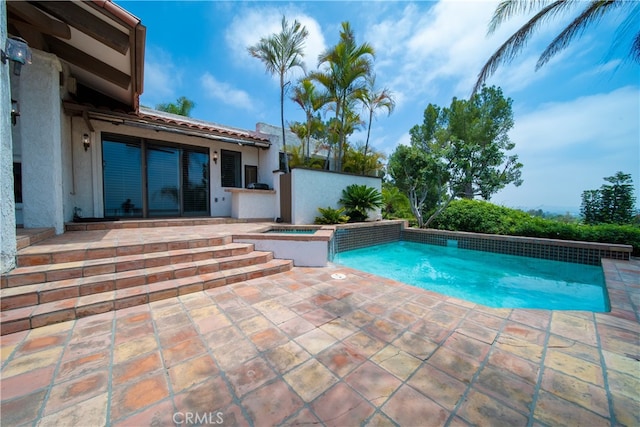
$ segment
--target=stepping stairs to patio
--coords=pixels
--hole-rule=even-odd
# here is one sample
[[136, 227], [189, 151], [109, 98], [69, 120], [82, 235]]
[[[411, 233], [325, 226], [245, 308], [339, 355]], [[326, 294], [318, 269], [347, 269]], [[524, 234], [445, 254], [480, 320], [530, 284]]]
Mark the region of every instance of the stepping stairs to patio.
[[290, 270], [293, 265], [291, 260], [274, 259], [271, 252], [255, 251], [252, 244], [232, 243], [232, 236], [219, 237], [125, 246], [104, 247], [85, 250], [62, 250], [55, 252], [34, 252], [34, 245], [29, 252], [19, 251], [16, 268], [1, 278], [0, 295], [0, 329], [2, 335], [173, 297]]

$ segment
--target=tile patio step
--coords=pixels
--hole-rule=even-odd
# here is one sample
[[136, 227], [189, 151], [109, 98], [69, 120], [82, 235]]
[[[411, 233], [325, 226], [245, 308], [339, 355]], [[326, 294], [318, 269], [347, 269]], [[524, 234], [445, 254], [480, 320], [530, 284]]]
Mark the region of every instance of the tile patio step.
[[274, 259], [271, 252], [252, 251], [248, 253], [221, 258], [206, 259], [106, 274], [5, 288], [0, 290], [0, 311], [4, 311], [34, 305], [48, 303], [74, 297], [86, 296], [97, 293], [122, 289], [143, 285], [149, 285], [157, 282], [182, 278], [264, 263]]
[[199, 247], [188, 249], [167, 250], [154, 252], [75, 261], [36, 265], [25, 267], [19, 267], [4, 275], [2, 282], [2, 287], [11, 287], [100, 275], [180, 263], [233, 256], [247, 255], [253, 251], [253, 244], [229, 243], [228, 244], [209, 247]]
[[45, 244], [32, 246], [20, 251], [16, 258], [17, 267], [26, 267], [77, 261], [85, 261], [108, 257], [145, 254], [184, 249], [194, 249], [228, 244], [232, 242], [232, 236], [220, 236], [211, 238], [191, 239], [187, 238], [155, 241], [149, 241], [142, 243], [119, 244], [118, 240], [104, 241], [94, 246], [78, 242], [61, 245], [49, 245]]
[[12, 309], [0, 312], [0, 333], [3, 335], [106, 312], [116, 310], [226, 285], [237, 282], [270, 275], [291, 270], [293, 264], [292, 260], [270, 259], [263, 263], [253, 265], [243, 266], [207, 273], [155, 282], [148, 284], [113, 290], [82, 296], [73, 297], [36, 305]]

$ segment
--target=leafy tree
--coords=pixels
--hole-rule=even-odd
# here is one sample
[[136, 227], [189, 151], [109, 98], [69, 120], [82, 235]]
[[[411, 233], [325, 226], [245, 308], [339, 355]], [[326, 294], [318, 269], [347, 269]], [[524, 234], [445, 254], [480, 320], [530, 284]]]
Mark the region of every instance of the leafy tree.
[[[397, 186], [408, 196], [419, 226], [428, 226], [455, 197], [471, 198], [478, 196], [487, 199], [510, 183], [520, 186], [522, 164], [518, 162], [516, 154], [509, 156], [505, 153], [515, 147], [508, 137], [508, 132], [513, 125], [511, 100], [504, 98], [500, 89], [484, 87], [481, 92], [472, 96], [470, 100], [453, 99], [450, 108], [441, 108], [430, 103], [425, 110], [422, 124], [414, 126], [410, 131], [411, 147], [399, 146], [390, 159], [389, 172]], [[425, 222], [424, 215], [431, 213]]]
[[[364, 157], [367, 157], [371, 128], [373, 119], [377, 110], [386, 109], [389, 115], [392, 113], [395, 107], [395, 100], [387, 87], [379, 91], [375, 86], [376, 74], [372, 74], [366, 77], [367, 86], [365, 91], [361, 94], [361, 99], [368, 113], [368, 117], [367, 136], [364, 149]], [[363, 164], [362, 174], [365, 175], [365, 165]]]
[[334, 46], [321, 54], [319, 58], [319, 65], [324, 69], [310, 74], [310, 78], [322, 85], [325, 89], [335, 115], [336, 121], [328, 128], [332, 132], [336, 132], [336, 170], [342, 171], [342, 158], [348, 135], [355, 129], [348, 121], [354, 122], [350, 117], [351, 107], [354, 100], [359, 99], [366, 89], [366, 83], [365, 78], [371, 73], [372, 65], [372, 60], [375, 54], [373, 47], [367, 43], [357, 45], [352, 28], [348, 22], [343, 22], [339, 42]]
[[176, 103], [161, 103], [156, 106], [156, 110], [162, 111], [183, 116], [190, 117], [191, 111], [196, 105], [194, 102], [183, 96], [177, 99]]
[[399, 145], [389, 159], [387, 166], [387, 170], [397, 188], [408, 197], [411, 211], [416, 219], [418, 227], [422, 228], [425, 224], [425, 216], [437, 206], [446, 192], [445, 182], [447, 178], [446, 166], [440, 158], [419, 146], [418, 142], [412, 141], [412, 146]]
[[552, 57], [565, 48], [575, 39], [580, 37], [590, 25], [597, 23], [605, 16], [618, 9], [628, 9], [628, 15], [619, 25], [617, 34], [613, 42], [612, 48], [621, 43], [627, 36], [631, 36], [629, 57], [640, 63], [640, 33], [638, 29], [637, 20], [640, 13], [640, 3], [632, 1], [620, 0], [613, 0], [609, 1], [599, 0], [580, 1], [572, 0], [544, 0], [540, 1], [524, 0], [503, 0], [498, 5], [490, 22], [488, 33], [492, 34], [504, 22], [513, 16], [519, 14], [535, 12], [533, 16], [506, 41], [501, 45], [482, 68], [473, 90], [474, 94], [482, 85], [497, 69], [501, 65], [510, 62], [520, 53], [535, 32], [545, 23], [556, 17], [581, 9], [574, 18], [554, 39], [541, 54], [536, 65], [536, 71], [549, 61]]
[[272, 75], [279, 75], [280, 91], [280, 109], [283, 149], [285, 153], [284, 159], [285, 173], [289, 172], [285, 134], [284, 109], [284, 100], [285, 88], [288, 82], [285, 82], [285, 74], [295, 67], [305, 68], [301, 59], [304, 55], [303, 49], [305, 41], [308, 35], [308, 30], [296, 20], [290, 25], [283, 15], [281, 23], [281, 32], [272, 35], [268, 37], [263, 37], [256, 45], [248, 47], [248, 51], [251, 56], [260, 59], [264, 64], [268, 73]]
[[583, 192], [582, 199], [581, 213], [584, 219], [585, 223], [590, 224], [604, 223], [615, 224], [630, 224], [634, 222], [634, 212], [635, 198], [633, 194], [633, 187], [631, 175], [619, 171], [613, 176], [603, 178], [610, 184], [603, 184], [599, 190], [588, 190]]

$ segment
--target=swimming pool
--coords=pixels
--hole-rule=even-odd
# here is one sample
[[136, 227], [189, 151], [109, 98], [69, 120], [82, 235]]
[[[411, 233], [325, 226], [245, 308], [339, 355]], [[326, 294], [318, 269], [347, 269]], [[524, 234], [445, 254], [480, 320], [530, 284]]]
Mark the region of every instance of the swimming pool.
[[496, 308], [525, 308], [567, 310], [584, 310], [598, 312], [610, 311], [602, 267], [462, 249], [402, 241], [343, 252], [334, 255], [334, 263], [350, 267], [432, 291]]

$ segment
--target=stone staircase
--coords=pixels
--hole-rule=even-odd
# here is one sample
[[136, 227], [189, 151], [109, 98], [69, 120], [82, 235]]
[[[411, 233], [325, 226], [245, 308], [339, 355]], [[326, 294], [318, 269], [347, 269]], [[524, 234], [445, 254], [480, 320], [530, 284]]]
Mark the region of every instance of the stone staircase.
[[0, 278], [0, 330], [2, 335], [147, 303], [290, 270], [294, 264], [289, 260], [274, 259], [271, 252], [256, 251], [252, 244], [233, 243], [231, 235], [196, 238], [175, 233], [175, 237], [141, 244], [120, 244], [116, 241], [107, 241], [96, 247], [81, 250], [63, 245], [42, 245], [42, 250], [38, 250], [38, 245], [18, 251], [17, 267]]

